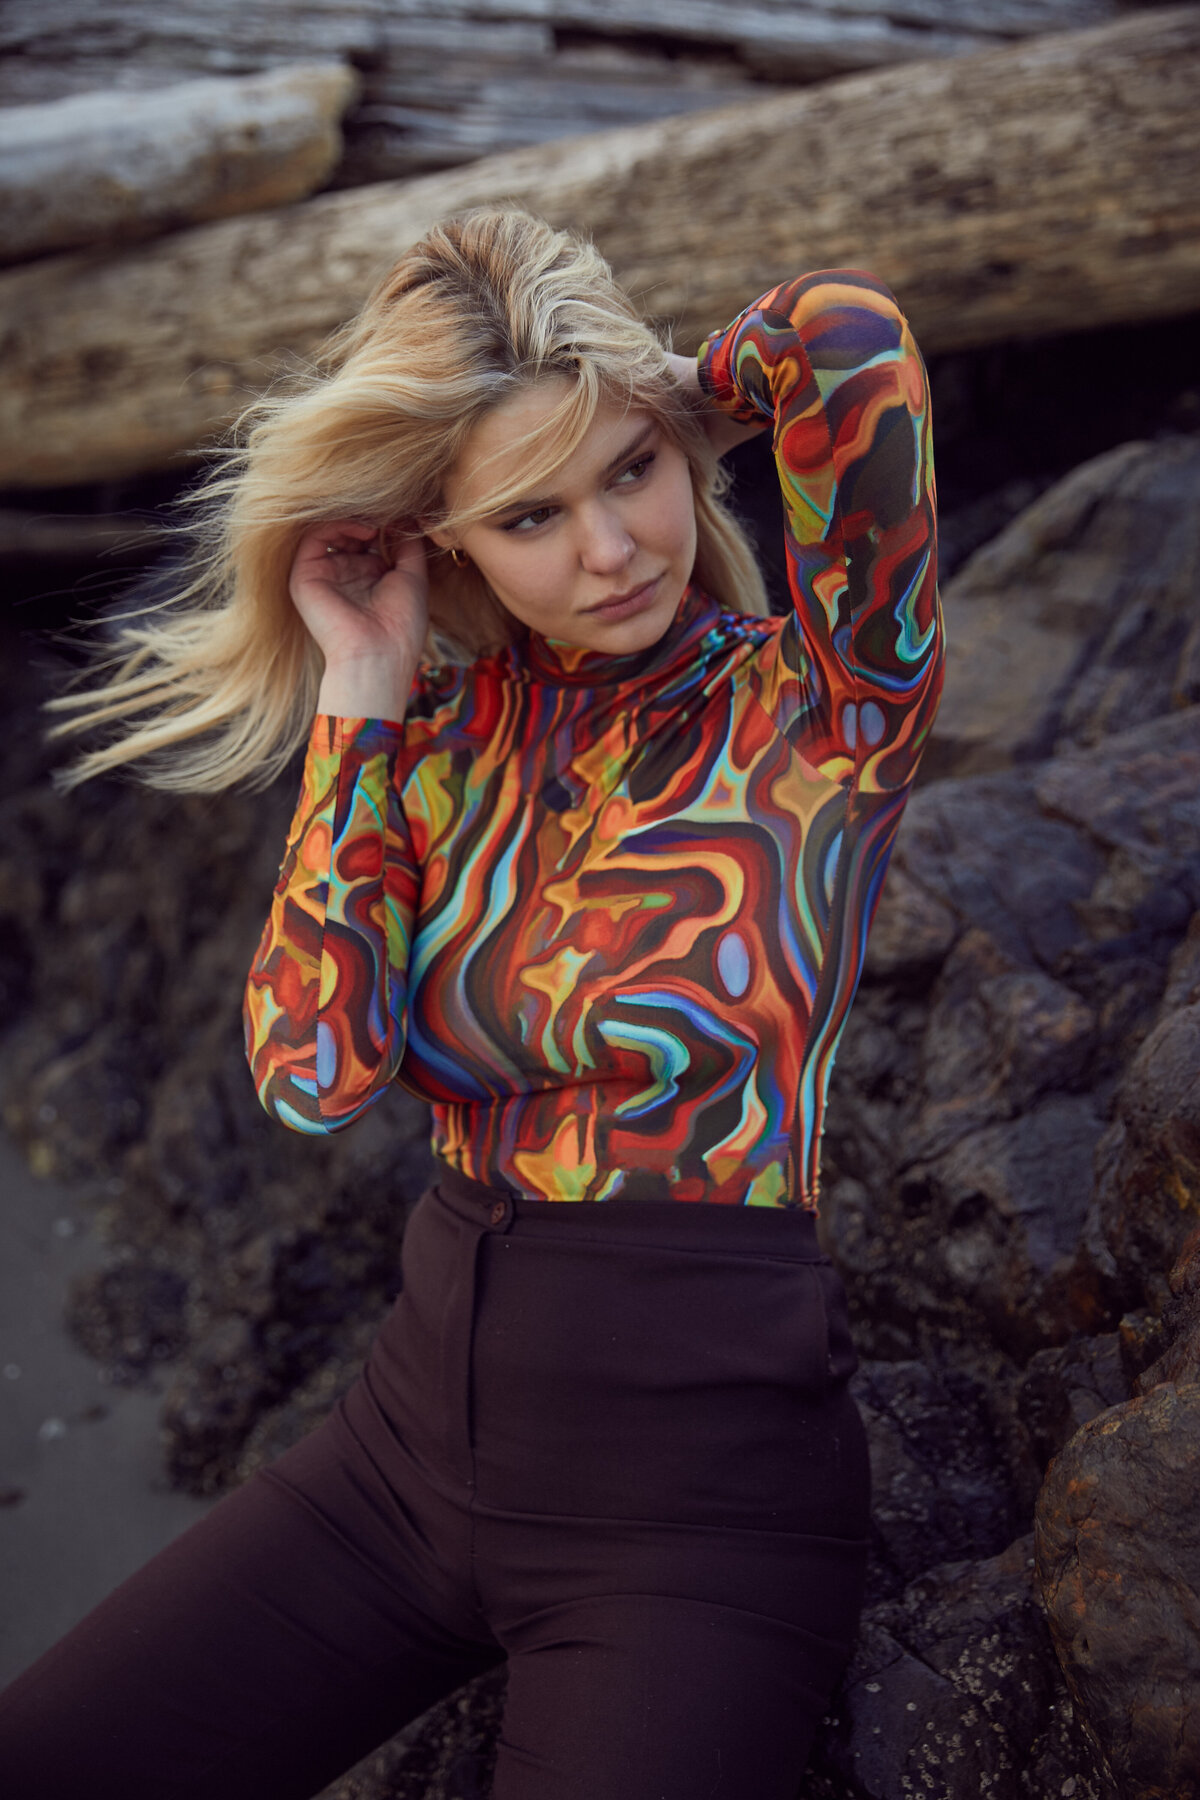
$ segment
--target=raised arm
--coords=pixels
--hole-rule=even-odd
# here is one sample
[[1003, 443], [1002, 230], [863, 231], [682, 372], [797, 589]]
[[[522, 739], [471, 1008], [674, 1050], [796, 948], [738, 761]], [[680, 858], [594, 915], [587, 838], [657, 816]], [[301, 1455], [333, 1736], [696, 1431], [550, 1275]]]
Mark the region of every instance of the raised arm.
[[[422, 642], [426, 618], [424, 564], [417, 545], [390, 562], [371, 527], [351, 521], [313, 528], [299, 545], [290, 580], [293, 600], [324, 653], [326, 666], [297, 806], [268, 920], [246, 985], [245, 1012], [247, 1052], [261, 1102], [281, 1122], [303, 1132], [326, 1133], [350, 1124], [393, 1079], [404, 1051], [408, 961], [419, 891], [419, 872], [395, 780], [402, 718]], [[386, 716], [360, 717], [370, 707]]]
[[872, 276], [857, 270], [812, 273], [773, 289], [701, 346], [699, 380], [713, 405], [742, 425], [770, 424], [784, 508], [788, 572], [800, 640], [791, 651], [817, 721], [809, 752], [827, 774], [855, 783], [861, 795], [896, 793], [911, 781], [936, 708], [943, 668], [936, 560], [936, 507], [928, 385], [922, 358], [894, 296]]

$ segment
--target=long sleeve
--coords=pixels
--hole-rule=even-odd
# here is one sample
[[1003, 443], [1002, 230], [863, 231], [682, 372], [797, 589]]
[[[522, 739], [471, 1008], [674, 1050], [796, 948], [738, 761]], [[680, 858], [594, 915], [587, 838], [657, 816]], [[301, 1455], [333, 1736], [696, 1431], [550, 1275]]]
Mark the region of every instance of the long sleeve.
[[804, 689], [811, 729], [805, 752], [825, 774], [854, 785], [862, 798], [896, 793], [911, 781], [936, 708], [942, 676], [942, 640], [936, 569], [936, 505], [927, 378], [920, 354], [895, 299], [879, 281], [860, 271], [815, 272], [775, 288], [702, 345], [699, 363], [701, 385], [719, 407], [746, 423], [769, 419], [784, 506], [788, 571], [800, 641], [784, 651]]
[[401, 727], [387, 722], [319, 716], [309, 742], [300, 794], [269, 916], [248, 979], [245, 1000], [246, 1051], [261, 1101], [271, 1116], [304, 1133], [329, 1133], [351, 1123], [381, 1094], [395, 1074], [404, 1051], [408, 961], [420, 879], [394, 777]]

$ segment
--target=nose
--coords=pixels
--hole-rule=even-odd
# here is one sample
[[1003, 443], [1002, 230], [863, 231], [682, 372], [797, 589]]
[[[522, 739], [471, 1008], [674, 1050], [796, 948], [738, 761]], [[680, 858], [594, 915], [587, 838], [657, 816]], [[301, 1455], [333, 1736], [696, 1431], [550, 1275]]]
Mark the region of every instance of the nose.
[[580, 515], [578, 549], [581, 566], [586, 572], [602, 575], [618, 574], [630, 561], [636, 550], [636, 544], [617, 511], [599, 502]]

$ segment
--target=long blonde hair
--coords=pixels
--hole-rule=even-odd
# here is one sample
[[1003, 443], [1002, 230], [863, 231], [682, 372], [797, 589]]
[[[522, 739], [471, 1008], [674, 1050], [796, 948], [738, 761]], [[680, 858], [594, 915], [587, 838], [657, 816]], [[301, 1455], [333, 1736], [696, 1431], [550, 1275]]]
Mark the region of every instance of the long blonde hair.
[[[395, 264], [355, 319], [329, 339], [309, 371], [261, 398], [242, 416], [232, 445], [187, 500], [189, 555], [169, 596], [124, 612], [92, 686], [58, 697], [59, 733], [107, 727], [108, 740], [79, 758], [64, 778], [71, 783], [144, 757], [143, 778], [162, 788], [203, 791], [270, 781], [305, 739], [315, 711], [322, 657], [289, 598], [288, 575], [301, 532], [323, 519], [355, 516], [387, 529], [461, 527], [470, 521], [444, 508], [442, 486], [475, 423], [519, 388], [552, 372], [569, 377], [562, 401], [524, 463], [486, 499], [489, 509], [549, 476], [581, 441], [599, 404], [614, 401], [651, 412], [688, 457], [697, 513], [696, 581], [720, 603], [743, 612], [767, 612], [762, 582], [744, 533], [722, 502], [723, 477], [691, 403], [673, 379], [664, 348], [635, 312], [595, 247], [520, 210], [487, 208], [439, 223]], [[475, 572], [436, 552], [430, 556], [431, 658], [471, 660], [519, 637], [522, 631]]]

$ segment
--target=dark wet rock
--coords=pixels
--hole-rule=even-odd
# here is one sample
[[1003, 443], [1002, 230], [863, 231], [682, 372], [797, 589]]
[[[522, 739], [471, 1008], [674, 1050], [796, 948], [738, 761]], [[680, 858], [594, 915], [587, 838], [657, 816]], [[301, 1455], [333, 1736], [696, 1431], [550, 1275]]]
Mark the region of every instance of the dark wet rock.
[[161, 1421], [168, 1471], [174, 1485], [196, 1494], [211, 1493], [220, 1487], [231, 1447], [242, 1444], [256, 1418], [281, 1395], [278, 1377], [265, 1356], [259, 1335], [247, 1319], [228, 1318], [191, 1346], [187, 1365], [170, 1386], [162, 1408]]
[[1081, 1426], [1130, 1397], [1131, 1383], [1118, 1331], [1041, 1350], [1031, 1358], [1017, 1387], [1017, 1411], [1041, 1473]]
[[359, 1374], [381, 1320], [373, 1315], [347, 1322], [339, 1336], [337, 1348], [317, 1365], [312, 1374], [292, 1389], [281, 1402], [260, 1413], [242, 1443], [232, 1475], [238, 1483], [292, 1447], [310, 1431], [323, 1422]]
[[316, 1800], [488, 1800], [495, 1759], [496, 1743], [506, 1688], [506, 1671], [501, 1668], [487, 1673], [437, 1705], [318, 1796]]
[[[1192, 1084], [1200, 1081], [1200, 1048], [1191, 1019], [1200, 953], [1188, 929], [1200, 898], [1200, 709], [1193, 708], [1030, 769], [935, 783], [912, 797], [895, 855], [897, 915], [887, 888], [878, 915], [887, 955], [868, 970], [839, 1055], [825, 1137], [826, 1239], [846, 1278], [862, 1351], [891, 1360], [920, 1354], [945, 1337], [999, 1350], [1019, 1363], [1051, 1344], [1116, 1329], [1123, 1312], [1162, 1305], [1166, 1272], [1195, 1217], [1189, 1210], [1194, 1178]], [[908, 964], [896, 947], [924, 892], [937, 904], [933, 932]], [[935, 967], [933, 943], [948, 945]]]
[[1190, 1234], [1168, 1280], [1169, 1295], [1160, 1320], [1157, 1341], [1162, 1347], [1157, 1358], [1138, 1373], [1134, 1386], [1136, 1394], [1145, 1395], [1164, 1382], [1179, 1385], [1200, 1383], [1200, 1231], [1199, 1227]]
[[927, 776], [979, 772], [1048, 756], [1070, 744], [1095, 744], [1105, 736], [1200, 699], [1200, 629], [1194, 602], [1200, 566], [1200, 440], [1183, 436], [1152, 443], [1128, 443], [1081, 466], [1035, 500], [956, 573], [945, 594], [951, 623], [945, 696], [930, 749]]
[[179, 1353], [187, 1341], [186, 1311], [187, 1283], [178, 1270], [158, 1260], [119, 1260], [75, 1280], [68, 1301], [68, 1316], [73, 1336], [84, 1350], [108, 1364], [111, 1377], [120, 1382], [136, 1382]]
[[898, 1363], [868, 1362], [851, 1383], [868, 1433], [872, 1473], [872, 1540], [869, 1595], [893, 1595], [914, 1577], [951, 1558], [992, 1555], [1011, 1542], [1016, 1516], [1014, 1499], [983, 1383], [962, 1371], [911, 1361]]
[[1111, 1766], [1122, 1800], [1186, 1800], [1200, 1791], [1200, 1598], [1200, 1383], [1169, 1383], [1102, 1413], [1081, 1428], [1052, 1464], [1036, 1508], [1038, 1572], [1060, 1661], [1074, 1695]]
[[[1153, 1332], [1134, 1314], [1092, 1360], [1093, 1386], [1112, 1395], [1112, 1403], [1091, 1413], [1057, 1453], [1036, 1502], [1037, 1573], [1062, 1666], [1094, 1741], [1103, 1749], [1124, 1800], [1188, 1800], [1200, 1790], [1200, 1718], [1193, 1703], [1200, 1686], [1200, 1530], [1195, 1501], [1200, 1488], [1200, 1234], [1194, 1228], [1168, 1278], [1168, 1298]], [[1121, 1393], [1117, 1365], [1126, 1379], [1133, 1358], [1143, 1360], [1131, 1395]], [[1026, 1390], [1037, 1382], [1031, 1365]]]
[[1128, 1066], [1115, 1097], [1114, 1118], [1099, 1146], [1094, 1197], [1085, 1226], [1078, 1264], [1082, 1276], [1113, 1306], [1162, 1308], [1169, 1295], [1167, 1274], [1200, 1217], [1200, 978], [1200, 927], [1195, 920], [1172, 961], [1158, 1018]]
[[1161, 1317], [1149, 1308], [1140, 1308], [1122, 1316], [1118, 1326], [1118, 1339], [1123, 1363], [1130, 1382], [1135, 1384], [1143, 1373], [1162, 1355], [1167, 1343], [1167, 1335]]
[[910, 1584], [900, 1596], [867, 1609], [856, 1651], [831, 1713], [818, 1739], [802, 1792], [804, 1800], [908, 1800], [914, 1793], [944, 1800], [988, 1795], [988, 1800], [1043, 1800], [1066, 1793], [1078, 1800], [1117, 1800], [1081, 1730], [1060, 1674], [1034, 1587], [1033, 1538], [1025, 1536], [986, 1560], [945, 1564]]

